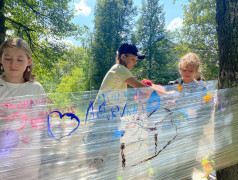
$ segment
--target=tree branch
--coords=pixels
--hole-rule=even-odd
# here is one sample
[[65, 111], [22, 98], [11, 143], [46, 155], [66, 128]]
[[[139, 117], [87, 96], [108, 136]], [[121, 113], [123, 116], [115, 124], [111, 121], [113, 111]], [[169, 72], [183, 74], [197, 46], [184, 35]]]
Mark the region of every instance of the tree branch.
[[[30, 31], [36, 31], [34, 30], [29, 28], [18, 22], [17, 22], [14, 20], [7, 17], [5, 17], [6, 19], [7, 20], [15, 24], [19, 25], [19, 26], [24, 28], [25, 30]], [[20, 28], [19, 27], [19, 29], [20, 29]]]
[[7, 17], [5, 17], [6, 19], [7, 20], [14, 24], [18, 25], [19, 26], [18, 29], [18, 36], [20, 34], [20, 30], [22, 26], [23, 30], [22, 32], [25, 32], [27, 37], [29, 41], [30, 49], [31, 47], [32, 52], [34, 52], [33, 49], [34, 49], [34, 45], [30, 35], [29, 33], [30, 31], [34, 31], [35, 33], [35, 30], [31, 29], [26, 26], [25, 26], [22, 24], [18, 22], [17, 22], [14, 20]]
[[42, 13], [37, 11], [33, 8], [32, 9], [31, 5], [26, 2], [26, 0], [22, 0], [35, 14], [40, 15], [46, 17], [50, 19], [52, 19], [52, 18]]

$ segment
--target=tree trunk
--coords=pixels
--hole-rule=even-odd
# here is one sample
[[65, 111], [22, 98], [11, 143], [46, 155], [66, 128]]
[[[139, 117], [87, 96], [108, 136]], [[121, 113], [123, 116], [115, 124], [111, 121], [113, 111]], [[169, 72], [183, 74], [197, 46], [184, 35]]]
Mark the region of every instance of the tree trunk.
[[216, 0], [217, 6], [216, 12], [217, 12], [216, 16], [217, 26], [218, 44], [219, 48], [219, 75], [218, 84], [220, 89], [226, 88], [237, 87], [238, 77], [238, 1], [236, 0]]
[[3, 13], [2, 13], [4, 9], [4, 0], [0, 0], [0, 44], [2, 44], [5, 40], [6, 33], [5, 22], [5, 17]]
[[224, 169], [222, 169], [216, 172], [217, 180], [237, 180], [238, 178], [238, 166], [237, 164], [232, 166], [231, 166]]
[[[219, 72], [218, 85], [219, 89], [230, 88], [238, 86], [238, 0], [216, 0], [216, 12], [217, 32], [219, 51]], [[238, 179], [238, 161], [237, 163], [238, 151], [233, 147], [237, 146], [238, 141], [236, 135], [237, 137], [237, 122], [234, 122], [238, 120], [237, 113], [232, 112], [233, 115], [232, 124], [236, 126], [232, 126], [232, 143], [230, 146], [218, 151], [216, 157], [217, 155], [218, 162], [216, 159], [216, 164], [221, 164], [223, 163], [231, 166], [217, 171], [217, 180], [234, 180]], [[229, 154], [229, 148], [233, 148], [233, 155]]]

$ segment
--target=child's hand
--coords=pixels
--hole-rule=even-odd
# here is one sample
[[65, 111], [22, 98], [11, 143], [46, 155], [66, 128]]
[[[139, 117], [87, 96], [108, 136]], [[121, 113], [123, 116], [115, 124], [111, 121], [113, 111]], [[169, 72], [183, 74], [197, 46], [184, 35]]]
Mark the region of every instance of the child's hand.
[[167, 92], [167, 95], [169, 99], [174, 99], [178, 96], [178, 92], [174, 91], [171, 91]]
[[166, 102], [167, 108], [169, 108], [170, 109], [175, 107], [176, 105], [174, 100], [169, 100]]
[[177, 94], [177, 92], [175, 91], [170, 91], [166, 93], [170, 94]]

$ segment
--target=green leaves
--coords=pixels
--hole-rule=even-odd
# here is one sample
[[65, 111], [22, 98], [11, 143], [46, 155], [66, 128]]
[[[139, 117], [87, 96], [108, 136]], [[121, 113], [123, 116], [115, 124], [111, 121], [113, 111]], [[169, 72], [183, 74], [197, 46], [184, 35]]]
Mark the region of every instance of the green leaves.
[[208, 1], [196, 0], [189, 0], [190, 4], [184, 6], [184, 13], [183, 26], [180, 32], [179, 31], [175, 32], [180, 34], [179, 38], [176, 40], [180, 42], [179, 43], [177, 50], [181, 51], [181, 55], [182, 55], [190, 51], [194, 52], [200, 55], [203, 64], [202, 69], [203, 76], [208, 80], [217, 79], [218, 75], [218, 70], [217, 61], [218, 57], [217, 53], [218, 49], [217, 37], [216, 28], [216, 24], [215, 17], [216, 19], [215, 4], [215, 0]]
[[132, 0], [98, 0], [95, 9], [95, 17], [94, 21], [95, 23], [95, 27], [94, 40], [92, 45], [93, 59], [94, 66], [93, 69], [93, 85], [94, 89], [99, 89], [102, 81], [106, 73], [111, 67], [115, 62], [116, 52], [120, 45], [124, 41], [129, 41], [131, 34], [131, 30], [133, 27], [133, 22], [132, 18], [135, 14], [135, 9], [133, 6]]
[[[90, 71], [90, 55], [84, 48], [76, 47], [71, 46], [61, 50], [62, 53], [57, 58], [57, 63], [53, 63], [49, 65], [48, 69], [41, 67], [42, 63], [38, 64], [38, 68], [35, 68], [35, 72], [39, 77], [38, 81], [42, 83], [44, 87], [47, 92], [53, 92], [58, 93], [67, 92], [84, 91], [89, 90], [89, 86], [90, 78], [89, 79]], [[49, 59], [48, 63], [50, 63], [54, 59]]]
[[34, 0], [20, 0], [22, 1], [14, 0], [8, 1], [4, 0], [4, 16], [6, 17], [6, 21], [5, 25], [7, 29], [11, 30], [15, 33], [9, 36], [17, 36], [27, 40], [31, 45], [33, 49], [41, 44], [38, 42], [48, 38], [54, 38], [56, 37], [62, 39], [71, 36], [77, 36], [81, 34], [81, 30], [80, 27], [72, 23], [71, 21], [74, 16], [73, 10], [69, 6], [69, 2], [66, 0], [57, 1], [47, 0], [42, 0], [38, 1]]
[[[142, 4], [141, 14], [138, 21], [138, 25], [136, 34], [139, 44], [143, 51], [146, 55], [146, 59], [142, 61], [138, 61], [138, 63], [133, 72], [138, 79], [142, 79], [147, 78], [154, 81], [156, 83], [164, 84], [171, 80], [175, 78], [177, 74], [171, 73], [176, 71], [176, 67], [173, 64], [174, 59], [171, 58], [172, 53], [173, 45], [168, 34], [165, 30], [165, 19], [163, 10], [163, 6], [160, 5], [158, 0], [144, 0]], [[173, 69], [172, 71], [168, 71], [168, 69]]]

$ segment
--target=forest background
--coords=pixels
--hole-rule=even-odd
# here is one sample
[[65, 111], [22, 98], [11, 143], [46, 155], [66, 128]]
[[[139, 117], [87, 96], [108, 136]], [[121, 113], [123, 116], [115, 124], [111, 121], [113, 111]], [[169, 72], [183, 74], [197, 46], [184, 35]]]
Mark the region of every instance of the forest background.
[[[47, 92], [58, 93], [80, 91], [98, 90], [105, 74], [115, 62], [116, 51], [122, 43], [127, 42], [136, 44], [139, 50], [146, 54], [146, 59], [138, 62], [132, 72], [135, 77], [140, 80], [146, 78], [151, 80], [155, 83], [165, 85], [170, 81], [179, 77], [177, 66], [179, 58], [186, 53], [191, 51], [199, 54], [203, 64], [202, 69], [202, 75], [207, 80], [217, 79], [218, 75], [218, 49], [216, 33], [215, 4], [214, 0], [207, 1], [203, 0], [189, 0], [187, 4], [183, 7], [184, 11], [183, 24], [182, 28], [176, 31], [172, 32], [165, 29], [165, 13], [163, 7], [158, 0], [142, 0], [142, 5], [140, 9], [134, 5], [132, 0], [97, 0], [94, 9], [94, 30], [90, 29], [86, 26], [81, 27], [71, 22], [75, 15], [75, 9], [70, 5], [71, 1], [65, 0], [60, 1], [52, 0], [35, 0], [7, 1], [1, 0], [0, 7], [0, 43], [9, 38], [16, 37], [20, 37], [28, 41], [33, 52], [34, 72], [37, 76], [37, 80], [41, 83]], [[72, 36], [82, 43], [80, 46], [75, 46], [64, 43], [61, 40]]]
[[[115, 62], [115, 53], [119, 46], [124, 42], [130, 42], [136, 44], [140, 50], [146, 54], [146, 59], [138, 62], [136, 66], [133, 70], [133, 75], [140, 80], [147, 78], [151, 80], [155, 83], [165, 85], [168, 81], [176, 79], [179, 75], [177, 68], [177, 64], [180, 57], [190, 51], [198, 53], [202, 60], [202, 75], [207, 80], [218, 79], [218, 89], [237, 87], [238, 83], [238, 1], [236, 0], [188, 0], [188, 2], [184, 7], [183, 27], [179, 30], [172, 33], [165, 29], [164, 9], [159, 0], [142, 0], [142, 4], [141, 9], [135, 6], [132, 0], [97, 0], [94, 12], [94, 30], [90, 29], [86, 26], [81, 27], [71, 22], [76, 13], [70, 4], [75, 1], [67, 0], [0, 0], [0, 43], [9, 38], [16, 37], [20, 37], [28, 41], [32, 49], [35, 69], [34, 72], [38, 78], [37, 80], [42, 84], [47, 93], [58, 93], [80, 91], [98, 90], [104, 76], [109, 69]], [[217, 180], [223, 179], [230, 180], [238, 179], [238, 166], [237, 162], [233, 162], [230, 167], [217, 171]], [[73, 37], [81, 42], [82, 46], [70, 46], [60, 41], [68, 37]], [[232, 126], [232, 143], [230, 147], [238, 143], [236, 126]], [[222, 152], [230, 152], [228, 147], [217, 153], [216, 157], [221, 157]], [[237, 124], [237, 115], [234, 111], [232, 125]], [[231, 157], [238, 157], [236, 150]], [[227, 96], [232, 96], [232, 94], [227, 94]]]

